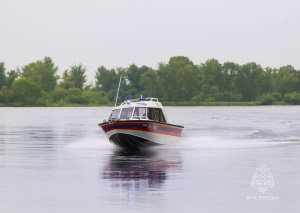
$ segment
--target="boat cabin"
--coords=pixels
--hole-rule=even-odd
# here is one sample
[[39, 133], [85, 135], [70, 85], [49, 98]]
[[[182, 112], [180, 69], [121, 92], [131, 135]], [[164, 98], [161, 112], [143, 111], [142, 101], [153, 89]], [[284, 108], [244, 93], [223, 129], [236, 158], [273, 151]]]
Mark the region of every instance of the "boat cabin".
[[129, 99], [123, 102], [119, 107], [115, 107], [112, 111], [112, 112], [109, 118], [109, 122], [114, 122], [118, 120], [147, 120], [159, 122], [163, 123], [167, 123], [167, 119], [163, 110], [163, 108], [160, 102], [159, 103], [157, 98], [141, 98], [139, 99]]

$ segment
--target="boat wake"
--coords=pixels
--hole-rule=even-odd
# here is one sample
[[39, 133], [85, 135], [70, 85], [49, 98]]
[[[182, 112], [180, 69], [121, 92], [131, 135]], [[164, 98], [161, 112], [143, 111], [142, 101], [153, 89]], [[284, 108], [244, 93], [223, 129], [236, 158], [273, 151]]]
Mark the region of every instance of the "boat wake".
[[284, 144], [293, 143], [299, 143], [300, 141], [300, 135], [294, 132], [275, 133], [275, 132], [268, 130], [256, 130], [258, 131], [254, 131], [248, 135], [244, 137], [240, 137], [239, 139], [248, 142], [252, 142], [271, 143], [280, 143]]
[[112, 149], [113, 147], [114, 146], [110, 143], [108, 141], [106, 137], [100, 138], [102, 137], [91, 137], [89, 138], [84, 138], [80, 140], [73, 142], [67, 145], [66, 146], [67, 149], [98, 149], [96, 150], [103, 149], [101, 150]]
[[[292, 134], [284, 133], [280, 134], [267, 130], [258, 130], [252, 132], [249, 134], [242, 137], [238, 137], [232, 138], [217, 136], [200, 136], [194, 135], [188, 136], [186, 135], [180, 138], [180, 141], [176, 143], [168, 145], [163, 145], [145, 148], [151, 150], [197, 150], [201, 149], [205, 150], [210, 149], [241, 149], [245, 148], [268, 147], [290, 145], [300, 143], [300, 137], [296, 134]], [[100, 137], [96, 136], [94, 137], [83, 138], [79, 140], [66, 145], [66, 148], [71, 149], [84, 149], [107, 150], [115, 150], [120, 149], [107, 141], [107, 137]]]
[[275, 134], [273, 135], [268, 132], [267, 131], [265, 137], [261, 136], [266, 133], [259, 132], [254, 132], [254, 134], [250, 136], [252, 137], [246, 136], [247, 137], [229, 138], [216, 137], [202, 136], [200, 137], [198, 136], [182, 137], [178, 144], [170, 146], [161, 146], [153, 148], [155, 149], [170, 149], [191, 150], [197, 150], [202, 149], [202, 150], [225, 149], [242, 149], [270, 147], [292, 145], [300, 143], [300, 136], [279, 136]]

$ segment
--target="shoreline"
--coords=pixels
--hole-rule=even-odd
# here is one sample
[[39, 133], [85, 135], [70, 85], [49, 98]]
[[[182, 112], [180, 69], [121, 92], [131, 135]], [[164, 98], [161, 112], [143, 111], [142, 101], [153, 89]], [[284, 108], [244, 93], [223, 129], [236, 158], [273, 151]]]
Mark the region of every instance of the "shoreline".
[[[295, 106], [295, 105], [282, 102], [276, 102], [270, 105], [264, 105], [259, 102], [198, 102], [200, 103], [192, 102], [161, 102], [163, 106]], [[113, 107], [114, 105], [113, 103], [107, 104], [103, 104], [95, 105], [91, 104], [87, 105], [81, 104], [63, 104], [53, 103], [41, 105], [22, 105], [18, 103], [10, 103], [6, 104], [4, 103], [0, 103], [0, 107]]]

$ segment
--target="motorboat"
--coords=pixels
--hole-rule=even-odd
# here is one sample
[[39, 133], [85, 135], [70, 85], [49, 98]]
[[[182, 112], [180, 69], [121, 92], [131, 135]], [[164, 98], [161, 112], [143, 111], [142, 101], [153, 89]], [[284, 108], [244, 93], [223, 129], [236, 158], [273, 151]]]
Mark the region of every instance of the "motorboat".
[[99, 125], [107, 136], [110, 142], [120, 147], [128, 149], [139, 149], [156, 145], [166, 145], [178, 142], [184, 127], [179, 125], [170, 124], [166, 116], [162, 105], [157, 98], [141, 98], [139, 99], [129, 99], [125, 101], [118, 107], [114, 107], [107, 121], [105, 120], [101, 123]]

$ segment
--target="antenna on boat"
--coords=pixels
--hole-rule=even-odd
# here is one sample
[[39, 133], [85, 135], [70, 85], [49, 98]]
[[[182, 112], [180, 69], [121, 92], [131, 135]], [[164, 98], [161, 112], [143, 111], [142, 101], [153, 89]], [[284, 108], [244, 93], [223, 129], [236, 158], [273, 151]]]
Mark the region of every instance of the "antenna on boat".
[[118, 87], [116, 99], [115, 104], [115, 106], [116, 108], [118, 96], [120, 87], [121, 79], [123, 74], [121, 74], [119, 82], [119, 86]]

